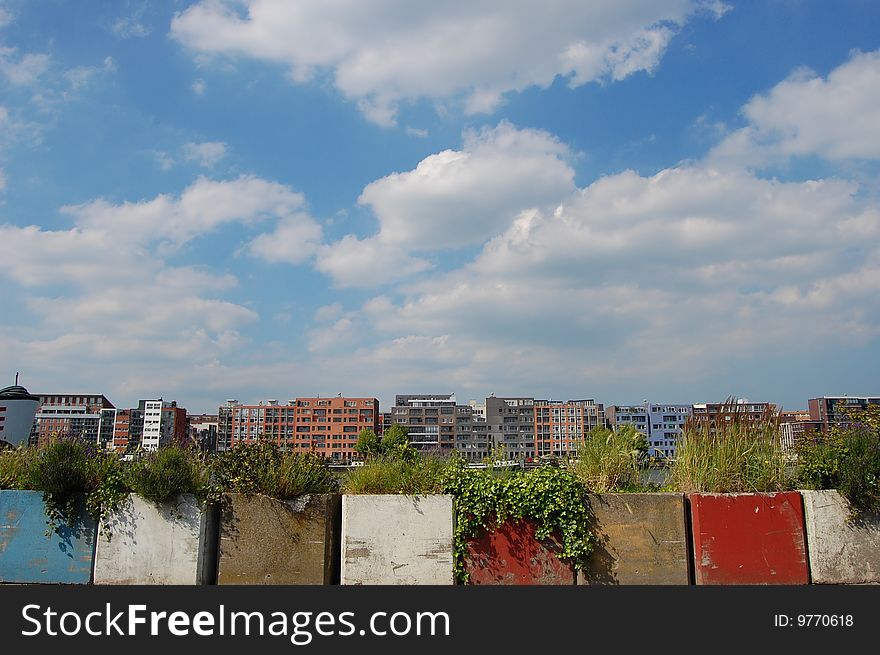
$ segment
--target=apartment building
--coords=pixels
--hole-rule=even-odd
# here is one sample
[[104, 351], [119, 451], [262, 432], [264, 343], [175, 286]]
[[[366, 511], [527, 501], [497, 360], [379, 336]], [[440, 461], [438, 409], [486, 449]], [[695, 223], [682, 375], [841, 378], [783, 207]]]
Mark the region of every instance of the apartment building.
[[77, 437], [98, 444], [106, 445], [113, 442], [116, 408], [103, 394], [38, 394], [40, 405], [35, 414], [30, 437], [32, 443], [45, 444], [54, 436], [60, 435]]
[[137, 408], [116, 410], [112, 436], [110, 443], [114, 450], [130, 453], [139, 449], [154, 451], [163, 446], [174, 444], [185, 445], [188, 439], [187, 430], [187, 410], [178, 406], [177, 401], [165, 401], [161, 398], [156, 399], [140, 399]]
[[699, 403], [693, 405], [693, 417], [697, 420], [707, 420], [714, 424], [721, 420], [732, 420], [735, 415], [749, 422], [758, 422], [770, 415], [776, 415], [777, 407], [774, 403], [764, 402], [751, 402], [746, 399], [738, 399], [732, 402], [716, 403]]
[[452, 452], [456, 447], [456, 439], [460, 433], [462, 439], [468, 439], [470, 432], [463, 426], [469, 426], [471, 409], [468, 405], [458, 405], [454, 394], [403, 394], [395, 396], [395, 402], [391, 412], [392, 423], [405, 427], [411, 445], [420, 451], [431, 451], [447, 454]]
[[648, 443], [648, 455], [660, 459], [674, 459], [686, 422], [693, 414], [693, 405], [653, 403], [646, 403], [635, 405], [610, 405], [605, 412], [610, 428], [616, 430], [626, 425], [630, 425], [645, 436]]
[[880, 397], [862, 396], [825, 396], [808, 399], [808, 410], [811, 421], [816, 422], [823, 432], [834, 426], [844, 425], [850, 422], [848, 412], [855, 411], [865, 411], [869, 406], [880, 404]]
[[240, 443], [253, 442], [260, 438], [269, 438], [285, 448], [314, 452], [332, 461], [349, 461], [356, 455], [355, 448], [359, 432], [364, 428], [379, 432], [379, 404], [377, 398], [351, 398], [338, 396], [327, 398], [295, 398], [282, 405], [276, 400], [267, 400], [254, 405], [244, 405], [235, 400], [227, 400], [226, 405], [218, 408], [218, 431], [217, 436], [218, 450], [226, 450]]
[[534, 401], [534, 451], [537, 456], [550, 455], [565, 457], [576, 455], [579, 445], [591, 430], [605, 425], [605, 412], [604, 405], [592, 399], [569, 400], [561, 401], [539, 399]]
[[196, 446], [201, 450], [208, 452], [215, 452], [217, 448], [218, 423], [219, 419], [218, 415], [203, 414], [193, 415], [191, 414], [187, 416], [187, 433], [188, 443]]

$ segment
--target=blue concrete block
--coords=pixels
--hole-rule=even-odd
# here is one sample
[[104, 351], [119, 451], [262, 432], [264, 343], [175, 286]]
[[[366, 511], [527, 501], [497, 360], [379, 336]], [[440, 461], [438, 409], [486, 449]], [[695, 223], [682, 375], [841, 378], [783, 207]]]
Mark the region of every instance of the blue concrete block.
[[32, 584], [87, 584], [91, 582], [96, 540], [96, 521], [81, 507], [79, 521], [73, 526], [62, 526], [60, 534], [48, 526], [42, 492], [2, 490], [0, 494], [0, 582]]

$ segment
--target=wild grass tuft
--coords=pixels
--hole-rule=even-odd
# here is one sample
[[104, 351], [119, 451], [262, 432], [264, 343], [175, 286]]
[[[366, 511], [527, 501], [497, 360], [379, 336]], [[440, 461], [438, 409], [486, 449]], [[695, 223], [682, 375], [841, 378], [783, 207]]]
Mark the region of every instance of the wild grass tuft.
[[389, 456], [380, 456], [365, 463], [362, 467], [351, 469], [344, 480], [343, 487], [346, 494], [399, 494], [418, 495], [443, 493], [442, 477], [446, 461], [438, 457], [422, 457], [400, 458]]
[[593, 429], [578, 449], [577, 462], [574, 466], [574, 472], [590, 492], [601, 493], [616, 491], [637, 490], [641, 488], [641, 474], [648, 447], [646, 438], [632, 426], [624, 426], [616, 431], [600, 428]]
[[682, 439], [670, 472], [669, 481], [680, 492], [770, 492], [791, 489], [793, 481], [788, 469], [787, 460], [780, 441], [778, 417], [769, 411], [755, 421], [732, 400], [727, 400], [715, 421], [691, 418], [685, 425]]

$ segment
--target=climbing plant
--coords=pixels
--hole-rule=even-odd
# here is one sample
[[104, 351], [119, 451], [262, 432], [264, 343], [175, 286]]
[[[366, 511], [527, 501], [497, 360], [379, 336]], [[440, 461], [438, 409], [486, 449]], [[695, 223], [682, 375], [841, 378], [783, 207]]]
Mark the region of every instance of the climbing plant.
[[594, 537], [589, 529], [589, 515], [585, 499], [586, 489], [576, 475], [566, 468], [542, 467], [530, 470], [498, 475], [491, 469], [470, 469], [461, 458], [452, 458], [445, 469], [443, 477], [443, 491], [455, 497], [456, 517], [454, 533], [454, 567], [456, 578], [461, 584], [469, 581], [466, 563], [469, 541], [509, 521], [532, 520], [536, 526], [536, 539], [544, 539], [554, 535], [558, 536], [562, 549], [558, 557], [570, 562], [579, 570], [585, 567], [594, 545]]

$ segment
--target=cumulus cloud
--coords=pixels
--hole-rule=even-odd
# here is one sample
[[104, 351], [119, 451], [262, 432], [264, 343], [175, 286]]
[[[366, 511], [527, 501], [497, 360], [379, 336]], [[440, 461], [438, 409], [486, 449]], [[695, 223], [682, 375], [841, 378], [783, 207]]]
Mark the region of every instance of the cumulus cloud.
[[[86, 359], [109, 364], [138, 391], [158, 381], [160, 393], [174, 388], [175, 380], [193, 383], [190, 372], [207, 370], [221, 357], [240, 349], [247, 340], [240, 331], [260, 318], [253, 309], [224, 298], [239, 284], [233, 275], [213, 273], [203, 268], [169, 263], [164, 255], [226, 223], [252, 224], [261, 221], [303, 221], [311, 221], [303, 212], [304, 198], [287, 187], [250, 176], [227, 181], [198, 179], [178, 196], [164, 195], [144, 201], [115, 204], [102, 200], [62, 208], [61, 213], [74, 223], [69, 229], [48, 229], [37, 226], [0, 225], [0, 272], [14, 290], [16, 285], [26, 290], [19, 312], [27, 311], [34, 319], [27, 337], [7, 333], [10, 345], [30, 366], [49, 372], [62, 370]], [[182, 374], [175, 369], [184, 363], [189, 372]], [[170, 382], [162, 384], [163, 369]]]
[[296, 213], [286, 217], [278, 222], [273, 232], [260, 235], [252, 240], [247, 247], [248, 252], [254, 256], [273, 263], [283, 263], [299, 264], [310, 259], [320, 245], [322, 237], [322, 227], [307, 214], [303, 213]]
[[561, 383], [546, 371], [566, 371], [566, 388], [639, 388], [655, 390], [682, 368], [698, 378], [732, 362], [765, 358], [802, 349], [867, 343], [880, 337], [880, 307], [874, 301], [880, 288], [880, 208], [861, 196], [858, 185], [838, 179], [789, 182], [761, 178], [750, 172], [696, 163], [644, 176], [630, 170], [603, 178], [561, 200], [557, 208], [525, 210], [465, 266], [399, 287], [405, 298], [379, 297], [346, 318], [364, 334], [376, 334], [363, 354], [376, 366], [386, 365], [399, 382], [417, 378], [419, 367], [445, 372], [464, 389], [486, 392], [502, 380], [529, 382], [522, 392], [557, 388]]
[[130, 243], [159, 243], [163, 246], [178, 248], [197, 236], [208, 232], [225, 223], [238, 222], [248, 224], [270, 219], [282, 220], [299, 213], [306, 203], [303, 195], [293, 191], [288, 187], [252, 176], [243, 176], [229, 181], [215, 181], [201, 176], [178, 196], [160, 195], [151, 200], [116, 205], [100, 199], [83, 204], [61, 208], [62, 212], [72, 217], [79, 228], [86, 231], [103, 232], [116, 232], [116, 239]]
[[493, 128], [464, 132], [462, 150], [447, 150], [424, 158], [414, 170], [389, 175], [369, 184], [359, 198], [359, 203], [372, 209], [379, 223], [379, 233], [365, 239], [349, 234], [339, 241], [321, 248], [316, 264], [318, 270], [330, 276], [338, 287], [371, 287], [432, 269], [432, 263], [411, 253], [421, 251], [438, 251], [482, 244], [508, 227], [524, 208], [553, 206], [574, 190], [574, 172], [568, 161], [572, 157], [569, 149], [550, 134], [540, 130], [518, 129], [506, 121]]
[[28, 53], [17, 57], [17, 49], [0, 46], [0, 74], [10, 83], [15, 86], [24, 86], [32, 84], [48, 70], [50, 62], [49, 55], [42, 53]]
[[201, 79], [196, 79], [191, 86], [193, 92], [200, 96], [204, 94], [207, 88], [207, 83]]
[[619, 80], [640, 71], [653, 71], [673, 35], [697, 11], [720, 17], [727, 8], [723, 3], [691, 0], [604, 0], [586, 3], [579, 0], [555, 0], [543, 3], [538, 11], [534, 5], [493, 0], [477, 3], [463, 0], [416, 4], [402, 0], [384, 0], [380, 3], [352, 0], [330, 3], [314, 0], [292, 3], [281, 0], [248, 0], [241, 2], [201, 0], [173, 17], [170, 35], [198, 54], [247, 57], [286, 65], [294, 82], [305, 83], [322, 74], [329, 74], [338, 90], [357, 103], [364, 114], [378, 124], [394, 124], [399, 103], [418, 98], [462, 98], [469, 113], [494, 111], [506, 94], [535, 86], [547, 87], [559, 75], [575, 86], [598, 80]]
[[189, 161], [194, 161], [200, 166], [207, 168], [212, 168], [221, 160], [226, 156], [227, 144], [223, 142], [206, 142], [198, 143], [190, 142], [185, 144], [183, 150], [185, 159]]
[[807, 69], [798, 70], [764, 94], [753, 97], [741, 111], [749, 124], [732, 134], [715, 149], [713, 156], [716, 160], [758, 165], [796, 156], [819, 156], [830, 160], [863, 159], [880, 159], [880, 50], [868, 53], [854, 52], [848, 61], [833, 70], [824, 78]]
[[376, 238], [359, 239], [353, 235], [348, 235], [339, 241], [329, 245], [322, 246], [317, 253], [315, 267], [321, 272], [331, 277], [338, 287], [376, 287], [400, 278], [415, 275], [431, 268], [431, 263], [425, 260], [412, 257], [403, 249], [398, 246], [388, 244]]
[[554, 203], [574, 189], [574, 171], [566, 160], [570, 155], [568, 148], [545, 131], [516, 128], [508, 122], [501, 122], [497, 127], [465, 132], [462, 149], [444, 151], [426, 158], [413, 170], [387, 176], [368, 185], [359, 198], [359, 203], [370, 207], [380, 222], [378, 240], [407, 248], [436, 250], [481, 243], [507, 226], [515, 215], [524, 208]]

